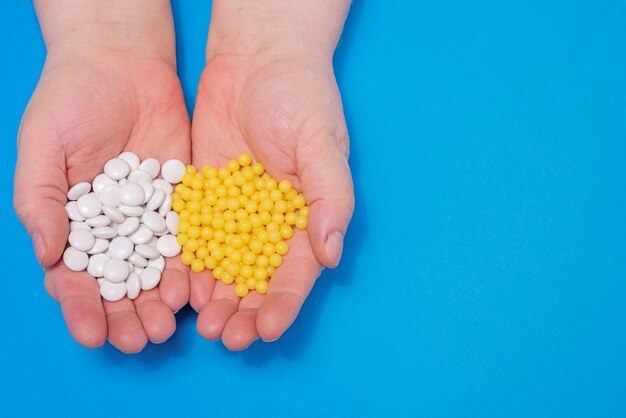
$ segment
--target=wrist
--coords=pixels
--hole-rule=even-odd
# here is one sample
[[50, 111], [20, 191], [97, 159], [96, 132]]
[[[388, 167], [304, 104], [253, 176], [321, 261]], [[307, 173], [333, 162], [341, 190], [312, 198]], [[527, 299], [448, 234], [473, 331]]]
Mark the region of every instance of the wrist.
[[299, 56], [308, 59], [331, 62], [349, 6], [349, 0], [322, 0], [318, 2], [311, 2], [303, 0], [279, 0], [271, 2], [251, 2], [243, 0], [215, 0], [213, 4], [212, 18], [207, 46], [207, 61], [218, 55], [261, 55], [270, 57]]
[[175, 47], [174, 30], [169, 0], [137, 0], [130, 2], [123, 0], [93, 0], [87, 2], [83, 0], [34, 0], [49, 58], [73, 59], [97, 59], [111, 54], [132, 56], [138, 58], [155, 58], [164, 60], [175, 66]]

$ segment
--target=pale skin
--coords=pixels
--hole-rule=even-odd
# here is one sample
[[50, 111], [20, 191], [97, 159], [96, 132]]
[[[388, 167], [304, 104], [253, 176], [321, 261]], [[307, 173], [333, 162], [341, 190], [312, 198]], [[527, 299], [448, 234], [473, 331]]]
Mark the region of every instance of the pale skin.
[[[347, 0], [253, 2], [244, 0], [214, 1], [206, 56], [206, 67], [201, 77], [193, 120], [190, 124], [176, 72], [174, 29], [168, 0], [34, 0], [49, 54], [40, 81], [25, 113], [19, 133], [19, 155], [15, 181], [15, 208], [32, 238], [36, 254], [46, 273], [45, 288], [60, 304], [72, 337], [85, 347], [98, 347], [107, 340], [126, 354], [141, 351], [148, 341], [163, 342], [175, 332], [174, 313], [188, 302], [198, 312], [197, 331], [208, 340], [221, 339], [230, 350], [242, 350], [256, 340], [275, 341], [292, 324], [323, 267], [336, 267], [341, 257], [344, 236], [354, 208], [353, 188], [348, 162], [348, 136], [332, 65], [332, 56], [349, 7]], [[209, 272], [192, 273], [176, 259], [169, 260], [159, 288], [143, 293], [136, 301], [101, 302], [96, 282], [85, 273], [70, 272], [59, 260], [65, 246], [68, 224], [64, 209], [66, 191], [75, 183], [92, 179], [107, 161], [124, 150], [134, 151], [142, 157], [177, 158], [200, 167], [207, 162], [219, 167], [245, 150], [262, 163], [274, 178], [291, 180], [305, 195], [311, 207], [308, 231], [298, 231], [290, 241], [290, 251], [275, 274], [266, 296], [253, 292], [241, 299], [234, 295], [234, 289], [214, 280]]]

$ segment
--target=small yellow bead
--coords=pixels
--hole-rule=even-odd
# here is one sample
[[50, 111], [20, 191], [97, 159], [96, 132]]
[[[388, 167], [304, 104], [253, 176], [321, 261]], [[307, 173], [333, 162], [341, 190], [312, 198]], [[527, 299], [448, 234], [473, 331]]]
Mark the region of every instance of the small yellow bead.
[[288, 205], [286, 201], [284, 200], [277, 200], [279, 201], [275, 202], [274, 209], [277, 212], [283, 214], [287, 213]]
[[280, 190], [276, 189], [272, 189], [270, 192], [270, 199], [274, 202], [276, 202], [283, 199], [283, 194]]
[[221, 197], [226, 197], [228, 192], [228, 188], [227, 187], [223, 185], [219, 185], [215, 190], [215, 195], [216, 193], [217, 197], [223, 198]]
[[262, 164], [258, 162], [255, 163], [251, 165], [253, 166], [251, 166], [253, 170], [255, 175], [260, 176], [263, 174], [264, 170], [264, 168]]
[[243, 263], [250, 266], [254, 264], [256, 260], [256, 257], [254, 253], [250, 252], [245, 252], [242, 259]]
[[224, 220], [227, 221], [234, 221], [235, 219], [235, 212], [231, 210], [226, 210], [223, 214]]
[[252, 161], [252, 157], [247, 153], [242, 153], [238, 156], [237, 160], [239, 165], [243, 167], [249, 166], [250, 165]]
[[204, 260], [205, 267], [212, 270], [213, 269], [217, 266], [217, 264], [216, 260], [209, 256], [210, 257], [206, 257]]
[[307, 225], [307, 218], [304, 216], [298, 216], [295, 225], [298, 229], [302, 229], [300, 230], [306, 229]]
[[281, 241], [282, 237], [280, 231], [276, 230], [274, 230], [268, 232], [268, 241], [275, 244]]
[[280, 180], [278, 187], [280, 191], [284, 193], [288, 193], [292, 188], [293, 187], [291, 182], [288, 180], [282, 180], [281, 182]]
[[250, 221], [246, 219], [242, 219], [237, 225], [237, 229], [242, 233], [248, 233], [252, 230], [252, 226]]
[[196, 251], [195, 255], [198, 259], [202, 259], [203, 260], [209, 256], [210, 252], [207, 247], [201, 246]]
[[227, 176], [223, 181], [223, 185], [228, 189], [235, 186], [234, 180], [232, 176]]
[[229, 176], [231, 174], [227, 167], [222, 167], [218, 169], [218, 178], [222, 180]]
[[238, 199], [232, 197], [228, 199], [228, 209], [232, 211], [236, 211], [240, 207], [240, 203]]
[[183, 209], [179, 214], [180, 221], [181, 220], [188, 220], [191, 215], [191, 211], [190, 213], [187, 209]]
[[181, 256], [181, 262], [185, 265], [186, 265], [190, 266], [195, 259], [194, 253], [190, 251], [184, 251]]
[[287, 224], [282, 224], [280, 227], [280, 233], [283, 239], [290, 239], [294, 234], [294, 232], [291, 226]]
[[195, 190], [199, 190], [203, 188], [204, 183], [204, 179], [200, 179], [196, 177], [195, 177], [191, 180], [190, 187]]
[[181, 220], [180, 222], [179, 220], [179, 232], [183, 233], [187, 233], [189, 228], [191, 227], [191, 225], [189, 221], [185, 220]]
[[240, 267], [240, 275], [244, 278], [249, 278], [253, 277], [254, 273], [254, 268], [249, 265], [244, 265]]
[[276, 253], [282, 256], [288, 253], [288, 245], [286, 242], [282, 241], [281, 241], [277, 243], [276, 243], [275, 247]]
[[199, 238], [201, 233], [201, 229], [197, 226], [190, 226], [188, 229], [187, 234], [188, 234], [190, 238], [194, 238], [195, 239]]
[[240, 249], [244, 244], [244, 242], [243, 238], [238, 235], [236, 235], [231, 241], [230, 245], [234, 248], [232, 249]]
[[275, 272], [276, 269], [277, 268], [271, 265], [267, 267], [266, 268], [268, 275], [268, 277], [272, 277]]
[[292, 200], [293, 203], [296, 208], [299, 209], [305, 206], [306, 203], [303, 195], [301, 194], [300, 194], [295, 197]]
[[215, 239], [212, 239], [207, 242], [207, 247], [210, 251], [221, 246], [220, 242]]
[[271, 178], [269, 178], [269, 179], [265, 181], [265, 189], [269, 191], [270, 191], [274, 190], [278, 188], [278, 185], [275, 179]]
[[208, 179], [208, 185], [211, 190], [215, 190], [221, 183], [220, 179], [216, 177], [215, 177]]
[[194, 252], [199, 248], [199, 244], [197, 240], [192, 238], [188, 239], [184, 247], [185, 251], [189, 251]]
[[271, 212], [265, 211], [262, 212], [260, 212], [259, 216], [260, 214], [261, 220], [263, 225], [267, 225], [272, 222], [272, 217], [270, 213]]
[[265, 243], [269, 241], [269, 235], [267, 231], [260, 231], [260, 232], [256, 234], [257, 239], [263, 243]]
[[235, 279], [234, 276], [230, 275], [230, 274], [226, 272], [222, 275], [221, 279], [224, 284], [228, 285], [233, 283]]
[[253, 180], [255, 176], [254, 169], [253, 171], [252, 167], [246, 166], [248, 167], [243, 167], [241, 171], [247, 181]]
[[302, 216], [308, 216], [309, 212], [309, 206], [303, 206], [299, 211], [299, 215]]
[[298, 194], [297, 190], [294, 188], [293, 188], [288, 192], [286, 193], [285, 198], [288, 200], [293, 200]]
[[285, 222], [289, 225], [294, 225], [297, 219], [297, 215], [293, 212], [287, 212], [285, 215]]
[[223, 268], [219, 266], [216, 266], [213, 270], [212, 274], [215, 279], [221, 280], [222, 276], [223, 276], [224, 272]]
[[254, 269], [254, 278], [259, 281], [260, 280], [267, 280], [268, 276], [266, 268], [258, 267]]
[[264, 255], [269, 257], [270, 256], [275, 253], [275, 248], [274, 244], [268, 242], [263, 245], [263, 247], [262, 251]]
[[187, 187], [184, 184], [180, 183], [177, 185], [176, 185], [174, 189], [176, 194], [178, 195]]
[[267, 280], [257, 280], [256, 283], [255, 290], [260, 294], [266, 294], [268, 290], [269, 284]]
[[202, 191], [198, 189], [199, 190], [192, 190], [190, 196], [192, 201], [200, 202], [203, 198], [204, 197]]
[[282, 261], [282, 257], [278, 254], [271, 254], [273, 255], [269, 256], [269, 264], [274, 267], [278, 267], [281, 265]]
[[240, 172], [237, 172], [233, 173], [232, 177], [234, 181], [235, 186], [236, 186], [239, 188], [243, 186], [246, 182], [247, 181], [244, 175]]
[[268, 233], [272, 231], [278, 231], [279, 229], [279, 225], [273, 222], [271, 222], [266, 225], [266, 229], [268, 232]]
[[259, 267], [267, 267], [269, 264], [269, 259], [266, 255], [262, 254], [258, 256], [257, 255], [256, 264]]
[[197, 171], [196, 167], [192, 165], [187, 165], [186, 168], [186, 173], [192, 174], [192, 175], [196, 173]]
[[241, 283], [236, 285], [235, 290], [236, 295], [240, 297], [244, 297], [249, 293], [249, 289], [248, 288], [245, 284]]
[[[253, 185], [254, 183], [255, 190], [259, 192], [264, 191], [265, 187], [265, 181], [262, 179], [258, 177], [253, 180]], [[258, 195], [259, 199], [261, 197], [260, 194]]]
[[208, 179], [212, 178], [217, 176], [217, 171], [214, 167], [209, 164], [205, 164], [202, 168], [202, 174]]
[[208, 226], [204, 226], [201, 230], [201, 238], [207, 241], [212, 239], [214, 235], [214, 232], [212, 228]]
[[228, 192], [227, 193], [229, 197], [234, 198], [238, 197], [241, 193], [241, 189], [239, 187], [235, 186], [232, 186], [228, 188]]
[[242, 259], [242, 255], [241, 251], [235, 249], [230, 253], [229, 258], [229, 259], [236, 263], [240, 263]]
[[220, 247], [212, 249], [211, 252], [211, 257], [215, 259], [217, 261], [219, 261], [223, 259], [225, 255], [224, 253], [224, 249]]
[[192, 272], [193, 271], [198, 273], [201, 272], [205, 269], [205, 265], [203, 260], [199, 259], [194, 259], [191, 265]]
[[207, 213], [205, 212], [200, 215], [201, 224], [204, 226], [208, 226], [211, 225], [213, 217], [212, 213]]
[[254, 278], [250, 278], [245, 281], [245, 285], [250, 289], [248, 290], [255, 290], [257, 284], [257, 280]]
[[248, 246], [249, 246], [251, 252], [255, 254], [260, 254], [263, 250], [264, 245], [263, 244], [260, 240], [253, 238], [252, 238]]
[[186, 203], [186, 207], [192, 214], [195, 213], [200, 213], [201, 208], [201, 204], [197, 201], [195, 201], [191, 200]]
[[218, 200], [218, 197], [213, 193], [209, 194], [207, 194], [205, 198], [206, 198], [206, 203], [212, 206], [215, 206]]
[[181, 183], [185, 186], [190, 187], [191, 183], [191, 182], [193, 179], [194, 178], [193, 173], [185, 173], [182, 177]]
[[212, 222], [212, 226], [215, 230], [222, 229], [224, 228], [225, 222], [223, 216], [222, 216], [216, 215], [218, 216], [214, 216]]
[[218, 229], [220, 230], [214, 230], [214, 234], [213, 239], [219, 242], [219, 243], [223, 243], [225, 240], [226, 233], [225, 232], [223, 229]]
[[274, 203], [272, 200], [268, 199], [264, 200], [262, 200], [259, 204], [259, 210], [260, 212], [267, 211], [267, 212], [271, 211], [274, 207]]
[[172, 200], [181, 199], [182, 199], [182, 198], [179, 193], [175, 192], [174, 192], [171, 194]]
[[236, 277], [240, 272], [240, 267], [238, 264], [234, 263], [233, 263], [229, 265], [227, 269], [227, 272], [234, 277]]
[[172, 206], [172, 207], [174, 211], [179, 213], [184, 210], [186, 206], [185, 202], [181, 199], [182, 200], [177, 200], [173, 201]]
[[184, 246], [188, 240], [189, 238], [187, 234], [185, 233], [179, 233], [176, 238], [177, 243], [181, 246]]
[[251, 214], [248, 219], [252, 228], [257, 228], [263, 225], [262, 219], [261, 219], [260, 215], [256, 214]]
[[240, 164], [235, 160], [229, 160], [226, 165], [226, 168], [232, 173], [233, 173], [239, 170], [240, 166]]
[[189, 218], [189, 223], [193, 226], [200, 226], [202, 223], [202, 218], [200, 214], [198, 213], [193, 213]]
[[223, 211], [221, 212], [228, 210], [228, 199], [224, 197], [220, 198], [219, 198], [216, 204], [216, 208], [220, 211]]

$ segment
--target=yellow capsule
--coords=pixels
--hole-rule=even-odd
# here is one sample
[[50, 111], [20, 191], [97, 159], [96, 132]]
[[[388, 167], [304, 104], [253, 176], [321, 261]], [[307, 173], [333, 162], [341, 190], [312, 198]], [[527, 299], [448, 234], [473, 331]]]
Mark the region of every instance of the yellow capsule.
[[253, 228], [257, 228], [263, 226], [263, 223], [260, 215], [259, 215], [255, 213], [249, 216], [248, 221], [250, 222], [250, 226]]
[[197, 240], [192, 238], [188, 239], [184, 247], [185, 250], [188, 251], [194, 252], [199, 248], [199, 244]]
[[232, 198], [236, 198], [240, 196], [241, 194], [241, 190], [239, 187], [235, 186], [232, 186], [228, 188], [228, 196]]
[[248, 288], [244, 283], [241, 283], [236, 285], [235, 290], [236, 295], [240, 297], [244, 297], [249, 293], [249, 289]]
[[197, 259], [194, 259], [191, 265], [192, 272], [193, 271], [198, 273], [201, 272], [205, 269], [205, 265], [203, 260], [199, 259], [195, 258]]
[[228, 285], [233, 283], [235, 279], [233, 276], [226, 272], [224, 272], [221, 279], [224, 284]]
[[257, 282], [258, 281], [254, 278], [250, 278], [245, 281], [245, 285], [250, 289], [248, 290], [255, 290]]
[[187, 209], [183, 209], [179, 214], [180, 221], [181, 220], [188, 220], [191, 214]]
[[229, 265], [227, 269], [227, 272], [234, 277], [236, 277], [240, 272], [240, 267], [238, 264], [234, 263], [233, 263]]
[[296, 208], [299, 209], [304, 207], [306, 203], [303, 195], [301, 194], [300, 194], [295, 197], [292, 200], [293, 203]]
[[[271, 191], [277, 189], [278, 185], [275, 179], [271, 178], [270, 178], [265, 181], [265, 188], [267, 191]], [[282, 194], [281, 192], [281, 196], [282, 198]]]
[[185, 186], [190, 187], [193, 179], [194, 178], [193, 173], [185, 173], [182, 177], [181, 183]]
[[282, 256], [284, 256], [288, 251], [288, 245], [286, 242], [282, 241], [276, 243], [275, 248], [276, 253]]
[[241, 169], [241, 171], [244, 177], [247, 181], [253, 180], [255, 176], [254, 170], [250, 166], [246, 166]]
[[238, 199], [236, 198], [232, 198], [232, 197], [228, 199], [228, 209], [232, 211], [235, 211], [240, 208], [240, 203]]
[[252, 169], [255, 175], [260, 176], [263, 174], [264, 170], [264, 168], [262, 164], [258, 162], [255, 163], [251, 165]]
[[238, 164], [243, 167], [249, 166], [251, 164], [252, 158], [250, 155], [250, 154], [244, 152], [239, 155], [237, 159]]
[[187, 165], [186, 168], [186, 173], [193, 174], [191, 175], [196, 174], [197, 170], [195, 166], [191, 165]]
[[272, 230], [274, 231], [268, 231], [268, 241], [275, 244], [281, 241], [282, 237], [280, 231], [276, 230]]
[[228, 199], [224, 197], [220, 198], [219, 198], [216, 204], [216, 208], [220, 211], [226, 211], [228, 208]]
[[249, 278], [253, 277], [254, 273], [254, 268], [249, 265], [244, 265], [240, 267], [240, 275], [244, 278]]
[[196, 177], [195, 177], [191, 180], [190, 185], [191, 188], [197, 191], [203, 188], [204, 184], [204, 179], [200, 179]]
[[287, 224], [282, 224], [280, 227], [280, 233], [283, 239], [290, 239], [294, 234], [294, 232], [291, 226]]
[[274, 205], [274, 209], [277, 213], [284, 214], [287, 212], [288, 206], [287, 202], [284, 200], [278, 200]]
[[240, 166], [240, 164], [235, 160], [229, 160], [226, 165], [226, 168], [232, 173], [233, 173], [239, 170]]
[[219, 242], [219, 243], [223, 243], [225, 240], [226, 233], [225, 232], [223, 229], [218, 229], [220, 230], [214, 230], [214, 234], [213, 239]]
[[187, 187], [184, 184], [180, 183], [177, 185], [176, 185], [174, 189], [176, 194], [178, 195]]
[[216, 241], [218, 240], [212, 239], [207, 242], [207, 247], [210, 251], [221, 246], [220, 243], [221, 242]]
[[235, 219], [235, 212], [231, 210], [226, 210], [223, 214], [224, 220], [227, 221], [234, 221]]
[[288, 193], [291, 189], [292, 191], [292, 183], [288, 180], [281, 180], [278, 185], [278, 189], [283, 193]]
[[218, 169], [218, 178], [222, 180], [229, 176], [231, 174], [227, 167], [222, 167]]
[[295, 225], [297, 228], [302, 230], [306, 229], [307, 225], [307, 218], [304, 216], [298, 216]]
[[271, 222], [266, 225], [266, 229], [268, 232], [268, 233], [272, 231], [278, 231], [279, 229], [279, 225], [273, 222]]
[[225, 223], [225, 221], [223, 217], [218, 215], [213, 217], [212, 224], [211, 223], [212, 227], [216, 230], [225, 228], [224, 227]]
[[209, 213], [205, 212], [200, 215], [201, 224], [204, 226], [206, 226], [211, 225], [213, 217], [212, 213]]
[[226, 233], [231, 234], [237, 231], [237, 223], [234, 221], [227, 221], [226, 223], [225, 221], [224, 229]]
[[262, 212], [260, 212], [259, 216], [260, 214], [261, 220], [263, 225], [267, 225], [272, 222], [272, 217], [270, 213], [271, 212], [265, 211]]
[[242, 219], [244, 220], [239, 221], [237, 225], [237, 229], [242, 233], [248, 233], [252, 230], [252, 226], [250, 221], [246, 219]]
[[199, 202], [202, 200], [203, 196], [203, 194], [201, 190], [199, 189], [197, 190], [192, 190], [191, 193], [191, 200], [198, 202]]
[[240, 250], [234, 249], [229, 255], [229, 259], [232, 261], [236, 263], [240, 263], [242, 259], [242, 254]]
[[254, 269], [254, 277], [257, 281], [262, 280], [267, 280], [268, 276], [266, 268], [258, 267]]
[[297, 215], [293, 212], [287, 212], [285, 215], [285, 222], [289, 225], [294, 225], [297, 219]]
[[213, 238], [214, 232], [212, 228], [208, 226], [204, 226], [201, 230], [201, 238], [208, 241], [212, 239]]
[[181, 256], [181, 262], [185, 265], [186, 265], [190, 266], [194, 260], [195, 258], [194, 253], [190, 251], [184, 251]]
[[197, 226], [190, 226], [188, 229], [187, 234], [188, 234], [190, 238], [194, 238], [195, 239], [199, 238], [201, 233], [201, 229]]
[[200, 226], [202, 223], [202, 218], [200, 214], [198, 213], [193, 213], [189, 218], [189, 223], [193, 226]]
[[246, 183], [242, 186], [241, 187], [241, 193], [246, 196], [251, 197], [255, 190], [254, 185], [255, 184], [250, 183]]
[[259, 267], [267, 267], [269, 264], [269, 260], [268, 256], [262, 254], [256, 257], [256, 265]]
[[260, 232], [256, 234], [257, 239], [263, 243], [265, 243], [269, 241], [269, 233], [266, 231], [260, 231]]
[[242, 260], [244, 264], [248, 265], [252, 265], [254, 264], [256, 260], [256, 255], [251, 252], [245, 252], [243, 255]]
[[179, 213], [184, 210], [186, 206], [185, 202], [181, 199], [178, 199], [172, 202], [172, 207], [175, 212]]
[[223, 259], [225, 255], [224, 253], [224, 249], [220, 247], [212, 249], [211, 252], [211, 257], [215, 259], [217, 261], [219, 261]]
[[212, 178], [217, 176], [217, 170], [213, 166], [209, 164], [205, 164], [202, 168], [202, 174], [208, 179]]
[[228, 188], [224, 185], [220, 185], [215, 189], [215, 193], [218, 197], [223, 198], [221, 197], [226, 197], [228, 192]]
[[209, 194], [207, 194], [205, 198], [206, 199], [206, 203], [212, 206], [215, 206], [218, 201], [218, 197], [213, 193]]
[[282, 199], [283, 198], [283, 194], [280, 190], [276, 189], [272, 189], [269, 196], [272, 201], [275, 202], [276, 202]]
[[268, 290], [269, 284], [267, 280], [257, 280], [256, 283], [255, 290], [260, 294], [266, 294]]
[[235, 186], [235, 185], [233, 177], [229, 175], [229, 176], [224, 179], [223, 180], [223, 185], [228, 189]]
[[177, 243], [181, 246], [184, 246], [189, 238], [187, 234], [185, 233], [179, 233], [176, 238]]
[[201, 208], [201, 204], [197, 201], [196, 201], [191, 200], [186, 203], [186, 207], [192, 214], [195, 213], [200, 213]]
[[248, 218], [248, 213], [245, 209], [239, 208], [235, 213], [235, 219], [238, 221], [240, 221]]
[[179, 232], [186, 233], [188, 232], [188, 230], [191, 226], [190, 222], [186, 220], [182, 220], [180, 221], [179, 222]]
[[200, 246], [196, 251], [195, 255], [198, 259], [202, 259], [202, 260], [208, 257], [210, 253], [210, 252], [207, 247], [203, 246]]
[[239, 188], [246, 184], [246, 179], [242, 172], [237, 172], [233, 173], [232, 177], [234, 181], [235, 186], [236, 186]]
[[[265, 186], [265, 182], [262, 178], [256, 177], [253, 181], [253, 182], [255, 189], [255, 190], [260, 192], [264, 190]], [[260, 199], [260, 195], [259, 193], [259, 197]]]
[[219, 280], [222, 276], [224, 273], [224, 271], [222, 267], [218, 265], [213, 269], [212, 274], [214, 278]]
[[255, 254], [259, 254], [263, 251], [264, 245], [260, 240], [253, 238], [250, 240], [249, 247], [251, 252]]
[[211, 190], [215, 190], [221, 183], [220, 179], [216, 177], [215, 177], [208, 179], [208, 185]]
[[273, 255], [269, 256], [269, 264], [274, 267], [278, 267], [281, 265], [282, 261], [282, 257], [278, 254], [271, 254]]
[[270, 256], [275, 253], [275, 248], [274, 244], [268, 242], [268, 243], [263, 244], [263, 246], [262, 251], [264, 255], [269, 257]]
[[216, 260], [209, 256], [204, 259], [204, 261], [205, 267], [212, 270], [213, 269], [217, 266], [217, 264]]
[[240, 249], [244, 244], [243, 238], [237, 235], [232, 238], [230, 245], [235, 249]]

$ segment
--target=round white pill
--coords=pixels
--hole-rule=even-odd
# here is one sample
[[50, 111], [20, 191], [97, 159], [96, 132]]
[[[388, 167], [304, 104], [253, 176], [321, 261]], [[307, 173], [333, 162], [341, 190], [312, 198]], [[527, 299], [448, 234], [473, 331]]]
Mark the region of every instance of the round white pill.
[[116, 283], [119, 282], [123, 282], [129, 276], [130, 270], [126, 262], [123, 260], [116, 258], [111, 258], [106, 261], [103, 267], [103, 277], [109, 281]]
[[140, 255], [136, 252], [134, 252], [128, 257], [128, 261], [132, 263], [135, 266], [144, 268], [148, 266], [149, 265], [148, 260]]
[[176, 236], [168, 234], [163, 236], [158, 239], [156, 246], [160, 254], [166, 257], [173, 257], [179, 254], [181, 250], [181, 247], [176, 240]]
[[126, 279], [127, 294], [128, 298], [132, 300], [137, 298], [141, 290], [141, 280], [138, 274], [131, 272], [127, 280]]
[[82, 182], [75, 185], [68, 191], [67, 196], [68, 200], [73, 201], [78, 200], [81, 196], [85, 195], [90, 192], [91, 188], [91, 184], [87, 182]]
[[135, 206], [121, 205], [120, 204], [119, 209], [125, 216], [140, 217], [144, 212], [144, 208], [140, 206]]
[[157, 268], [153, 267], [147, 267], [141, 274], [140, 279], [141, 277], [141, 286], [142, 290], [150, 290], [156, 287], [160, 280], [161, 276], [161, 272]]
[[104, 264], [111, 258], [106, 254], [102, 253], [100, 254], [92, 255], [89, 259], [89, 261], [87, 269], [88, 273], [97, 278], [103, 277], [103, 270]]
[[153, 180], [152, 184], [155, 189], [160, 189], [166, 192], [166, 194], [170, 194], [173, 193], [174, 189], [172, 185], [166, 181], [162, 179], [156, 179], [154, 180]]
[[142, 204], [146, 204], [151, 198], [154, 192], [154, 188], [151, 183], [140, 183], [143, 188], [144, 188], [144, 192], [145, 196], [143, 201]]
[[109, 226], [104, 226], [106, 227], [101, 227], [95, 228], [91, 231], [96, 238], [109, 239], [113, 238], [118, 235], [117, 234], [117, 230]]
[[70, 270], [77, 271], [82, 271], [86, 269], [88, 265], [89, 259], [88, 255], [85, 252], [79, 251], [72, 247], [68, 247], [65, 251], [63, 255], [63, 259], [64, 263]]
[[178, 235], [179, 231], [178, 226], [180, 220], [179, 216], [176, 212], [172, 211], [171, 211], [167, 213], [166, 218], [166, 225], [169, 232], [170, 233], [174, 235]]
[[85, 252], [91, 249], [95, 243], [95, 238], [93, 234], [90, 230], [82, 229], [78, 229], [71, 232], [68, 237], [68, 241], [71, 246], [77, 250]]
[[172, 206], [172, 199], [171, 194], [167, 194], [164, 201], [160, 207], [158, 211], [158, 212], [161, 216], [165, 217], [170, 210], [171, 212]]
[[145, 226], [144, 225], [140, 225], [138, 229], [132, 234], [128, 237], [136, 244], [144, 244], [148, 242], [153, 236], [153, 232]]
[[148, 211], [143, 214], [141, 219], [143, 224], [147, 227], [154, 232], [163, 231], [166, 227], [166, 223], [164, 218], [156, 212], [152, 211]]
[[87, 253], [92, 255], [99, 254], [104, 252], [108, 249], [109, 243], [110, 242], [106, 239], [96, 238], [95, 243], [93, 247], [87, 251]]
[[100, 214], [102, 209], [102, 203], [98, 197], [95, 193], [90, 193], [80, 197], [76, 203], [78, 211], [83, 217], [88, 218], [92, 218]]
[[103, 204], [108, 206], [115, 207], [120, 206], [120, 186], [117, 184], [111, 184], [106, 186], [98, 193], [98, 197]]
[[159, 257], [160, 254], [158, 249], [155, 247], [151, 245], [145, 244], [140, 244], [135, 246], [135, 251], [141, 256], [148, 259], [153, 259]]
[[148, 266], [150, 267], [154, 267], [158, 268], [162, 273], [165, 267], [165, 260], [163, 256], [161, 256], [156, 258], [148, 261]]
[[144, 202], [145, 196], [145, 192], [143, 188], [139, 183], [129, 182], [121, 186], [119, 197], [122, 204], [129, 206], [136, 206], [140, 205]]
[[166, 192], [161, 189], [156, 189], [148, 202], [146, 206], [147, 208], [148, 209], [152, 211], [156, 210], [161, 206], [164, 201], [166, 197]]
[[179, 160], [173, 159], [165, 162], [162, 167], [161, 173], [163, 178], [171, 184], [180, 183], [184, 174], [186, 173], [186, 167], [184, 163]]
[[157, 177], [159, 173], [161, 167], [159, 161], [153, 158], [148, 158], [141, 163], [139, 168], [144, 171], [148, 173], [151, 177], [153, 179]]
[[70, 232], [75, 230], [78, 229], [82, 229], [91, 230], [91, 227], [84, 222], [75, 221], [71, 221], [69, 224], [69, 228]]
[[137, 170], [135, 170], [131, 172], [128, 176], [128, 181], [138, 183], [140, 184], [149, 183], [152, 181], [152, 176], [147, 172], [141, 169]]
[[117, 184], [115, 180], [110, 179], [106, 174], [102, 173], [95, 177], [92, 184], [93, 190], [96, 194], [100, 193], [105, 186], [113, 184]]
[[103, 205], [103, 206], [102, 210], [104, 214], [114, 222], [120, 223], [124, 222], [125, 218], [121, 211], [116, 207], [114, 207]]
[[122, 299], [126, 295], [127, 287], [125, 283], [123, 282], [114, 283], [107, 280], [103, 280], [100, 285], [100, 293], [103, 298], [108, 301], [114, 302]]
[[75, 201], [70, 201], [65, 205], [65, 209], [69, 219], [73, 221], [77, 221], [80, 222], [85, 220], [85, 217], [81, 215], [79, 211], [78, 210], [77, 202]]
[[139, 218], [133, 217], [129, 217], [124, 220], [117, 228], [118, 235], [123, 236], [127, 236], [133, 234], [139, 227], [140, 223]]
[[88, 226], [92, 227], [100, 227], [109, 225], [111, 222], [111, 220], [108, 216], [104, 215], [98, 215], [98, 216], [91, 218], [90, 218], [85, 221]]
[[140, 164], [140, 159], [135, 153], [128, 151], [120, 154], [117, 158], [123, 159], [123, 160], [127, 162], [131, 170], [136, 170], [139, 168]]
[[134, 246], [133, 242], [127, 237], [115, 237], [110, 243], [108, 249], [108, 253], [111, 257], [115, 258], [124, 259], [128, 258], [133, 252]]
[[119, 180], [127, 176], [130, 172], [130, 167], [128, 163], [124, 160], [120, 158], [115, 158], [110, 160], [106, 163], [104, 168], [104, 172], [110, 179], [115, 180]]

